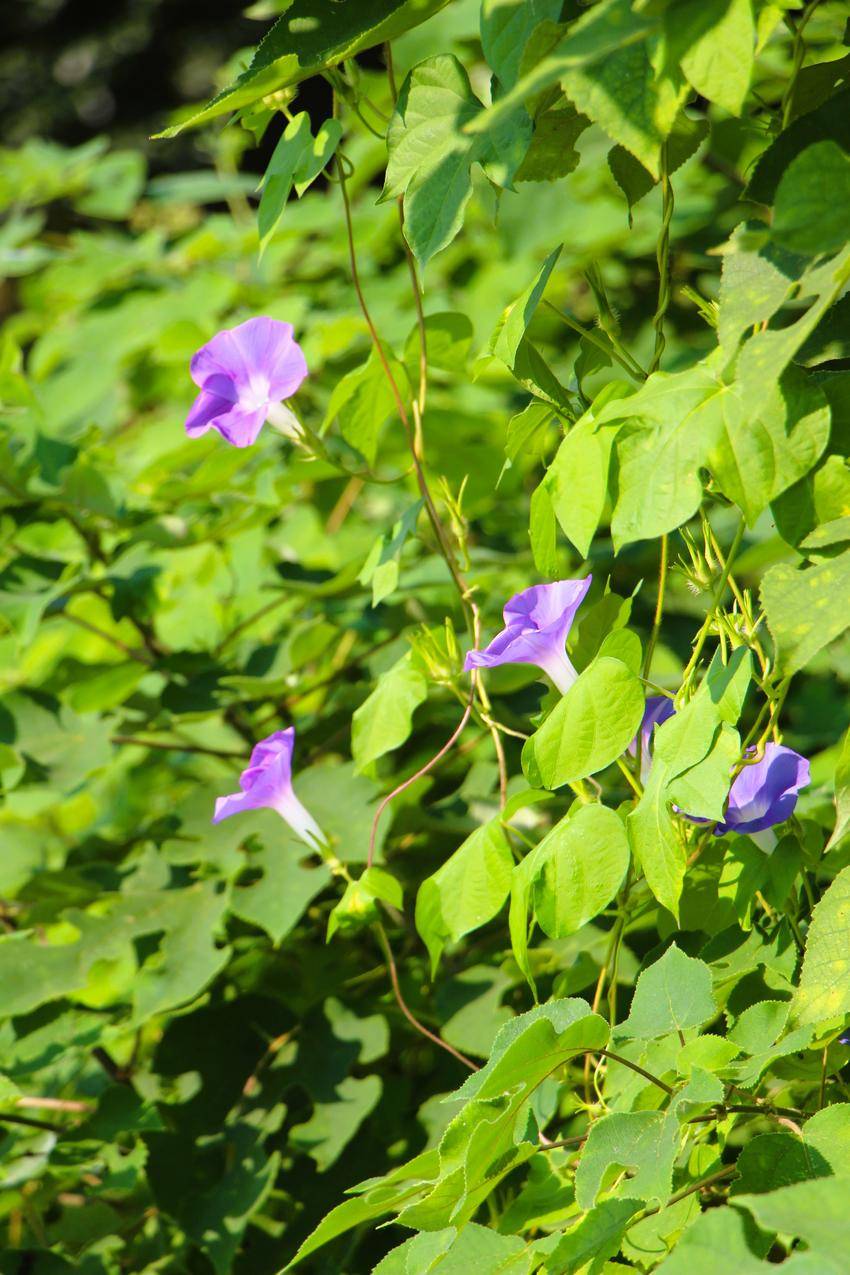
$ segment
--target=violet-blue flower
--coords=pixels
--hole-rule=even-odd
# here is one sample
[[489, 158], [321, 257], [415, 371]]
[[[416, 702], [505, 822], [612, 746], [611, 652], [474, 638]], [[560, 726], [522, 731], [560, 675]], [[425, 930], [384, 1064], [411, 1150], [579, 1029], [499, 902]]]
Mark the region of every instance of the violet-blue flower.
[[186, 433], [193, 438], [213, 429], [234, 446], [245, 447], [255, 442], [265, 421], [280, 413], [280, 402], [295, 393], [308, 373], [302, 349], [293, 338], [293, 325], [266, 317], [256, 317], [230, 329], [221, 331], [195, 353], [190, 364], [190, 374], [200, 390], [185, 422]]
[[[674, 701], [666, 696], [649, 696], [646, 701], [644, 713], [639, 730], [641, 750], [640, 756], [641, 782], [646, 783], [651, 766], [652, 754], [651, 745], [655, 729], [675, 714]], [[631, 756], [635, 756], [637, 751], [638, 735], [629, 746], [628, 751]]]
[[235, 814], [262, 808], [274, 809], [301, 839], [313, 849], [319, 849], [327, 844], [327, 840], [316, 822], [296, 796], [293, 789], [291, 764], [295, 738], [294, 726], [284, 730], [273, 733], [254, 747], [248, 768], [242, 772], [239, 780], [241, 792], [217, 798], [213, 822], [217, 823]]
[[592, 575], [579, 580], [567, 580], [531, 587], [512, 597], [504, 607], [504, 628], [484, 650], [470, 650], [465, 657], [464, 669], [490, 668], [509, 663], [530, 663], [538, 666], [547, 674], [561, 692], [565, 693], [577, 678], [577, 673], [565, 652], [565, 644], [577, 611], [591, 585]]
[[730, 832], [751, 834], [761, 832], [787, 820], [795, 810], [799, 791], [810, 783], [810, 768], [808, 760], [790, 748], [774, 743], [767, 743], [761, 760], [744, 766], [735, 779], [730, 790], [725, 818], [715, 829], [718, 836]]

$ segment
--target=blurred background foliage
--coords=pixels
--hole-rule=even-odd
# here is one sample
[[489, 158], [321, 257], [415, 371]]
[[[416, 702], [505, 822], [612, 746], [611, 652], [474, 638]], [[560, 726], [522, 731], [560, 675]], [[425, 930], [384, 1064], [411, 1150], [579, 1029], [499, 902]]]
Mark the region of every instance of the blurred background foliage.
[[[2, 607], [0, 1005], [0, 1231], [8, 1275], [155, 1271], [255, 1275], [277, 1270], [347, 1186], [407, 1158], [436, 1137], [446, 1118], [438, 1098], [460, 1082], [455, 1062], [409, 1030], [389, 992], [385, 968], [369, 932], [324, 946], [324, 925], [340, 891], [268, 811], [211, 827], [213, 798], [230, 790], [252, 743], [273, 728], [297, 725], [297, 791], [352, 865], [364, 862], [375, 799], [390, 786], [388, 758], [353, 764], [349, 722], [381, 674], [411, 649], [433, 676], [428, 702], [412, 701], [416, 729], [394, 760], [409, 775], [449, 736], [461, 706], [433, 677], [454, 597], [442, 562], [422, 540], [392, 536], [417, 494], [407, 471], [405, 442], [368, 371], [341, 408], [331, 397], [369, 354], [368, 334], [353, 295], [338, 185], [323, 179], [287, 212], [260, 261], [254, 191], [281, 125], [261, 139], [217, 124], [155, 144], [146, 136], [229, 78], [264, 31], [275, 6], [147, 0], [110, 5], [39, 0], [11, 11], [0, 66], [5, 141], [0, 176], [2, 302], [0, 516]], [[426, 268], [426, 313], [454, 315], [434, 349], [427, 422], [430, 468], [464, 504], [472, 578], [492, 627], [508, 594], [536, 578], [528, 538], [528, 500], [540, 474], [529, 450], [505, 464], [506, 427], [529, 397], [486, 350], [492, 329], [559, 239], [565, 244], [548, 293], [589, 326], [600, 310], [584, 272], [595, 266], [624, 341], [640, 360], [651, 352], [660, 202], [654, 189], [630, 211], [605, 159], [611, 143], [592, 125], [576, 141], [576, 170], [557, 183], [521, 182], [498, 197], [479, 173], [462, 235]], [[310, 368], [297, 411], [351, 473], [302, 454], [268, 429], [249, 451], [183, 436], [191, 354], [218, 330], [260, 313], [293, 322]], [[763, 120], [716, 115], [706, 147], [677, 173], [667, 370], [690, 364], [714, 343], [702, 311], [717, 298], [720, 248], [740, 218], [739, 191], [765, 141]], [[458, 1049], [485, 1058], [497, 1027], [530, 1002], [499, 922], [449, 952], [432, 986], [424, 946], [401, 917], [394, 935], [407, 1000]], [[499, 807], [490, 734], [476, 727], [442, 768], [400, 796], [382, 825], [386, 856], [411, 902], [419, 882]], [[377, 204], [386, 148], [350, 110], [344, 118], [360, 272], [381, 335], [415, 377], [415, 312], [395, 203]], [[786, 704], [786, 742], [813, 757], [814, 782], [798, 809], [825, 825], [836, 740], [849, 722], [850, 639], [811, 663]], [[460, 0], [393, 44], [397, 77], [428, 54], [454, 49], [483, 85], [476, 2]], [[603, 959], [604, 925], [539, 945], [532, 957], [543, 986], [566, 996], [591, 989]], [[634, 597], [635, 627], [649, 630], [656, 548], [642, 541], [614, 556], [605, 532], [594, 540], [590, 563], [598, 584]], [[655, 676], [675, 687], [705, 601], [697, 583], [675, 570]], [[601, 384], [588, 348], [541, 309], [534, 340], [564, 383]], [[347, 1237], [312, 1260], [315, 1272], [368, 1271], [399, 1234]], [[513, 666], [491, 678], [506, 722], [521, 729], [541, 698], [533, 670]], [[752, 586], [770, 563], [797, 558], [766, 515], [748, 536], [737, 575]], [[843, 4], [822, 3], [807, 29], [812, 60], [835, 55]], [[755, 90], [775, 102], [787, 73], [787, 43], [761, 54]], [[618, 974], [627, 988], [658, 935], [635, 925]], [[379, 53], [360, 57], [367, 93], [388, 114], [391, 102]], [[329, 113], [330, 88], [310, 80], [294, 102], [320, 122]], [[379, 537], [389, 570], [378, 606], [365, 565]], [[822, 499], [843, 508], [850, 480], [837, 460]], [[562, 539], [556, 548], [558, 573], [576, 576], [584, 565]], [[365, 443], [357, 395], [366, 395], [376, 436]], [[508, 741], [510, 773], [519, 773], [519, 742]], [[703, 923], [696, 896], [682, 928]], [[364, 452], [379, 481], [361, 482]]]

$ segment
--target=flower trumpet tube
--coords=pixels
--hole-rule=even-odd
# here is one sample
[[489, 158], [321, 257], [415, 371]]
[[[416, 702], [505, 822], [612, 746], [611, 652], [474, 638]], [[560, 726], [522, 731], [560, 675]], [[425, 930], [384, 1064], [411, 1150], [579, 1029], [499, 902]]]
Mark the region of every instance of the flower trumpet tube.
[[294, 727], [273, 733], [254, 747], [248, 768], [243, 771], [239, 780], [241, 792], [217, 798], [213, 822], [217, 823], [235, 814], [268, 807], [277, 812], [301, 840], [312, 849], [322, 851], [327, 845], [327, 838], [309, 812], [296, 796], [292, 784], [292, 757], [295, 739]]

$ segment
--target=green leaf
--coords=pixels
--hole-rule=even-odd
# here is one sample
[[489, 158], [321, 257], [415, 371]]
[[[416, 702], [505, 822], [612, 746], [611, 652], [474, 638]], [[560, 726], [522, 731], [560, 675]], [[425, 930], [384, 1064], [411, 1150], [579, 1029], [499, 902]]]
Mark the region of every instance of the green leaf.
[[630, 857], [628, 840], [623, 822], [614, 811], [598, 803], [581, 808], [574, 817], [561, 823], [564, 834], [555, 838], [551, 832], [547, 837], [547, 852], [542, 868], [533, 881], [533, 909], [541, 928], [550, 938], [562, 938], [574, 933], [600, 913], [614, 897], [625, 876]]
[[797, 156], [813, 144], [828, 140], [835, 142], [846, 151], [850, 150], [850, 88], [846, 88], [831, 97], [816, 109], [800, 117], [780, 133], [758, 160], [746, 190], [746, 198], [764, 204], [772, 204], [779, 184]]
[[502, 907], [510, 891], [513, 857], [504, 830], [498, 820], [494, 820], [475, 831], [434, 874], [423, 881], [417, 896], [415, 918], [417, 929], [425, 942], [431, 956], [432, 976], [435, 971], [446, 942], [453, 942], [490, 921]]
[[413, 663], [409, 652], [380, 676], [373, 691], [354, 713], [352, 719], [352, 755], [360, 772], [384, 754], [397, 748], [406, 741], [411, 732], [413, 712], [427, 697], [428, 687], [426, 678]]
[[759, 1194], [794, 1183], [831, 1175], [831, 1167], [821, 1154], [798, 1137], [783, 1132], [758, 1135], [745, 1145], [736, 1163], [737, 1175], [731, 1194], [735, 1196], [751, 1192]]
[[400, 1224], [423, 1230], [435, 1230], [450, 1225], [461, 1225], [470, 1219], [511, 1168], [521, 1164], [537, 1151], [536, 1123], [530, 1120], [528, 1140], [520, 1132], [529, 1122], [529, 1102], [541, 1084], [562, 1064], [579, 1053], [603, 1047], [608, 1038], [608, 1025], [581, 1000], [554, 1001], [515, 1019], [499, 1031], [489, 1063], [467, 1080], [455, 1097], [466, 1104], [447, 1126], [439, 1145], [439, 1174], [422, 1196], [399, 1213]]
[[134, 1007], [129, 1022], [140, 1025], [154, 1015], [194, 999], [227, 963], [228, 949], [216, 947], [215, 936], [223, 922], [227, 899], [213, 880], [181, 889], [100, 896], [97, 908], [86, 912], [73, 908], [65, 911], [59, 924], [42, 937], [23, 930], [0, 938], [0, 973], [8, 980], [4, 1011], [7, 1015], [25, 1015], [41, 1005], [83, 989], [96, 962], [122, 957], [128, 940], [148, 935], [161, 935], [158, 947], [142, 965], [127, 994]]
[[592, 1124], [576, 1171], [575, 1181], [577, 1202], [582, 1209], [591, 1209], [595, 1204], [600, 1191], [610, 1186], [623, 1170], [628, 1171], [628, 1180], [622, 1188], [629, 1202], [638, 1201], [663, 1204], [671, 1193], [673, 1165], [678, 1151], [678, 1121], [667, 1113], [646, 1110], [631, 1112], [616, 1112], [603, 1116]]
[[836, 813], [835, 825], [825, 849], [826, 853], [839, 844], [850, 826], [850, 728], [848, 728], [843, 740], [841, 752], [836, 766], [834, 782], [834, 797]]
[[580, 1221], [562, 1236], [556, 1247], [546, 1259], [543, 1269], [546, 1275], [574, 1275], [589, 1268], [591, 1272], [598, 1268], [598, 1263], [604, 1263], [617, 1255], [630, 1220], [640, 1208], [640, 1200], [610, 1198], [591, 1208]]
[[482, 49], [487, 62], [504, 87], [511, 87], [519, 76], [526, 47], [536, 29], [542, 22], [557, 23], [561, 17], [562, 0], [483, 0], [481, 7], [480, 33]]
[[685, 873], [686, 851], [683, 838], [670, 811], [667, 790], [668, 774], [656, 761], [652, 767], [641, 798], [636, 807], [627, 818], [627, 827], [635, 859], [643, 871], [649, 886], [656, 899], [674, 915], [678, 917], [678, 905]]
[[249, 867], [262, 873], [258, 879], [247, 885], [234, 887], [229, 906], [233, 914], [263, 929], [276, 945], [292, 930], [311, 902], [331, 882], [331, 874], [326, 865], [313, 858], [305, 859], [303, 847], [290, 841], [270, 841], [259, 850], [250, 854]]
[[659, 26], [657, 14], [635, 11], [630, 0], [603, 0], [574, 22], [551, 52], [525, 73], [507, 93], [496, 99], [492, 107], [478, 116], [469, 130], [478, 133], [494, 133], [509, 113], [533, 95], [559, 82], [569, 69], [591, 63], [598, 63], [617, 50], [645, 40]]
[[394, 525], [390, 538], [385, 534], [380, 535], [371, 549], [358, 578], [363, 585], [372, 585], [372, 607], [377, 606], [397, 588], [402, 555], [406, 541], [414, 533], [423, 502], [419, 501], [410, 507]]
[[618, 548], [630, 541], [658, 536], [679, 526], [694, 514], [702, 498], [702, 485], [698, 472], [732, 396], [731, 388], [708, 364], [699, 364], [684, 373], [653, 373], [634, 395], [608, 404], [596, 417], [599, 424], [623, 420], [633, 423], [629, 429], [621, 430], [615, 443], [619, 467], [617, 501], [612, 520], [612, 535]]
[[304, 111], [293, 117], [282, 134], [269, 162], [263, 181], [263, 188], [258, 210], [258, 223], [261, 255], [282, 219], [286, 204], [293, 186], [300, 197], [331, 159], [341, 138], [343, 128], [337, 119], [325, 120], [314, 139], [311, 132], [309, 115]]
[[591, 121], [564, 100], [564, 104], [544, 111], [535, 119], [533, 136], [527, 152], [515, 176], [516, 183], [554, 181], [573, 172], [579, 163], [580, 156], [576, 146], [579, 137], [590, 125]]
[[733, 356], [741, 339], [751, 328], [770, 319], [787, 299], [795, 282], [804, 271], [805, 262], [783, 250], [767, 237], [762, 223], [748, 222], [738, 227], [724, 249], [719, 302], [718, 329], [721, 348], [728, 359]]
[[751, 527], [770, 502], [813, 468], [829, 439], [830, 411], [824, 392], [796, 368], [788, 368], [778, 383], [768, 388], [756, 414], [745, 409], [745, 401], [739, 390], [735, 389], [726, 409], [718, 418], [718, 430], [708, 453], [708, 464], [725, 495], [736, 503]]
[[678, 70], [658, 72], [653, 66], [646, 42], [638, 41], [610, 51], [594, 63], [584, 63], [565, 70], [561, 78], [563, 89], [579, 110], [604, 129], [614, 142], [619, 143], [637, 159], [657, 181], [660, 174], [661, 148], [672, 129], [685, 97], [686, 85]]
[[533, 281], [515, 301], [508, 307], [491, 339], [491, 352], [509, 367], [513, 367], [521, 341], [526, 332], [544, 292], [552, 271], [561, 253], [563, 245], [559, 245], [550, 253]]
[[511, 417], [508, 426], [505, 445], [506, 461], [500, 480], [504, 473], [519, 457], [524, 456], [537, 458], [545, 454], [550, 427], [554, 418], [552, 408], [547, 404], [532, 400], [521, 412]]
[[645, 1039], [656, 1038], [675, 1031], [680, 1033], [689, 1028], [701, 1027], [717, 1015], [717, 1007], [713, 996], [711, 970], [704, 962], [687, 956], [674, 942], [661, 958], [642, 972], [638, 979], [628, 1019], [617, 1031], [624, 1036]]
[[807, 938], [799, 985], [792, 1002], [792, 1019], [799, 1025], [818, 1024], [850, 1013], [850, 953], [846, 940], [850, 915], [850, 866], [842, 870], [831, 884], [813, 910]]
[[765, 574], [761, 588], [761, 597], [769, 628], [778, 648], [779, 662], [784, 672], [790, 674], [804, 667], [821, 648], [844, 632], [850, 625], [850, 615], [846, 602], [850, 588], [850, 549], [835, 557], [801, 570], [784, 563], [777, 564]]
[[[696, 38], [688, 41], [689, 46], [681, 59], [681, 66], [690, 83], [699, 94], [735, 115], [741, 114], [752, 76], [755, 52], [755, 25], [752, 0], [729, 0], [728, 4], [707, 7], [699, 0], [691, 0], [690, 5], [679, 6], [665, 15], [671, 27], [687, 24], [690, 10], [702, 28]], [[714, 8], [718, 19], [712, 22], [708, 16]]]
[[735, 1204], [748, 1210], [763, 1229], [802, 1238], [811, 1252], [828, 1259], [844, 1251], [847, 1242], [846, 1181], [843, 1177], [825, 1177], [810, 1181], [804, 1181], [763, 1194], [735, 1196]]
[[722, 723], [706, 756], [690, 768], [670, 780], [667, 790], [667, 796], [677, 807], [691, 816], [712, 820], [722, 820], [733, 768], [741, 755], [741, 741], [738, 732], [726, 723]]
[[437, 1232], [423, 1232], [407, 1241], [387, 1257], [392, 1257], [404, 1250], [404, 1256], [399, 1265], [389, 1265], [386, 1258], [375, 1269], [371, 1275], [393, 1275], [394, 1270], [400, 1275], [460, 1275], [465, 1271], [474, 1271], [478, 1275], [527, 1275], [533, 1257], [526, 1242], [518, 1236], [502, 1234], [491, 1228], [468, 1222], [459, 1232], [453, 1227]]
[[746, 343], [739, 356], [737, 374], [745, 396], [761, 396], [767, 387], [777, 380], [844, 289], [850, 276], [850, 246], [825, 264], [815, 266], [800, 279], [799, 296], [814, 298], [808, 308], [793, 322], [779, 328], [757, 331]]
[[547, 471], [545, 482], [556, 518], [564, 533], [582, 556], [586, 558], [606, 505], [611, 456], [616, 429], [596, 428], [592, 415], [586, 413], [567, 433]]
[[838, 1176], [848, 1176], [848, 1152], [850, 1152], [850, 1104], [845, 1102], [832, 1104], [815, 1113], [806, 1123], [804, 1130], [804, 1140], [810, 1150], [822, 1156], [833, 1173]]
[[483, 164], [492, 180], [508, 187], [525, 154], [531, 134], [531, 121], [522, 108], [507, 117], [493, 138], [469, 136], [464, 128], [479, 112], [482, 104], [472, 91], [466, 71], [454, 56], [441, 54], [421, 62], [405, 79], [386, 137], [389, 154], [382, 200], [404, 195], [405, 236], [422, 267], [454, 238], [462, 225], [464, 209], [472, 190], [471, 167], [473, 163]]
[[[615, 180], [626, 197], [630, 212], [657, 183], [657, 178], [625, 147], [616, 144], [608, 153], [608, 163]], [[667, 140], [667, 158], [666, 167], [668, 174], [672, 174], [693, 155], [708, 134], [708, 121], [703, 119], [693, 119], [681, 111], [677, 116]]]
[[[769, 1275], [770, 1266], [761, 1260], [770, 1247], [770, 1238], [758, 1231], [749, 1216], [731, 1207], [710, 1209], [699, 1215], [684, 1233], [672, 1253], [657, 1268], [659, 1275], [717, 1275], [718, 1254], [722, 1254], [724, 1263], [738, 1275]], [[793, 1266], [793, 1260], [787, 1264], [790, 1270]]]
[[247, 106], [353, 56], [360, 51], [392, 39], [429, 18], [446, 4], [446, 0], [294, 0], [259, 45], [249, 66], [236, 80], [197, 112], [156, 136], [172, 137], [189, 127], [193, 127]]
[[772, 229], [772, 237], [782, 246], [790, 251], [812, 256], [839, 251], [850, 239], [850, 156], [831, 140], [813, 144], [797, 156], [782, 176], [776, 191]]
[[[325, 415], [325, 428], [337, 418], [344, 439], [364, 456], [371, 466], [375, 463], [380, 432], [383, 425], [397, 410], [394, 396], [379, 358], [373, 351], [364, 364], [348, 373], [337, 382], [331, 395]], [[388, 362], [403, 392], [407, 382], [405, 367], [390, 356]]]
[[[429, 367], [457, 374], [465, 371], [474, 332], [472, 323], [467, 315], [453, 311], [442, 311], [426, 316], [424, 325], [427, 362]], [[405, 343], [404, 357], [411, 383], [415, 384], [419, 376], [420, 332], [418, 322], [412, 329]]]
[[640, 681], [624, 663], [609, 657], [601, 657], [587, 668], [562, 698], [542, 725], [524, 745], [522, 755], [523, 768], [529, 783], [534, 787], [553, 789], [593, 774], [609, 765], [624, 752], [639, 727], [643, 712], [644, 698]]
[[529, 535], [534, 563], [539, 574], [545, 578], [554, 579], [559, 574], [559, 562], [556, 539], [556, 522], [549, 491], [547, 486], [540, 484], [532, 494], [529, 512]]

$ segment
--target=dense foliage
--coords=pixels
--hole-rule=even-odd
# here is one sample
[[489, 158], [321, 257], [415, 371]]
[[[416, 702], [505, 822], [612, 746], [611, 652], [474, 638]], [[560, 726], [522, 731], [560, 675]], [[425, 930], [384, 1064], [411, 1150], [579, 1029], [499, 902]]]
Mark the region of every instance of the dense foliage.
[[[96, 139], [72, 150], [36, 140], [2, 154], [0, 249], [7, 316], [0, 356], [3, 700], [0, 709], [0, 1158], [4, 1273], [272, 1275], [284, 1268], [355, 1275], [769, 1272], [842, 1275], [848, 1250], [850, 944], [850, 636], [850, 61], [842, 0], [290, 0], [232, 86], [166, 130], [200, 129], [210, 169], [147, 179], [143, 155]], [[261, 316], [293, 327], [309, 373], [282, 410], [260, 368], [209, 368], [217, 333]], [[260, 191], [245, 173], [253, 147], [278, 139]], [[299, 84], [326, 83], [329, 118], [301, 109]], [[244, 407], [260, 432], [252, 446], [225, 426]]]

